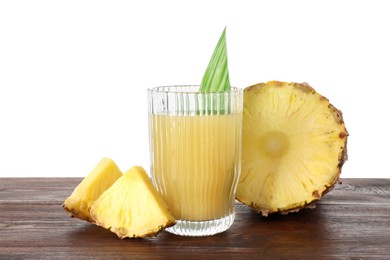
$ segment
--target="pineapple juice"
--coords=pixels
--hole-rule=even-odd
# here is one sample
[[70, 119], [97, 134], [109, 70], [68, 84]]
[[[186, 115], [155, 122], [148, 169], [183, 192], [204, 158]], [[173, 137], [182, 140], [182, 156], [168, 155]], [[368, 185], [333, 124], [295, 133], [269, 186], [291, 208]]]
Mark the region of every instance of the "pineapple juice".
[[154, 182], [173, 215], [177, 220], [202, 221], [222, 218], [234, 213], [235, 191], [239, 175], [240, 165], [241, 139], [241, 114], [227, 114], [223, 115], [151, 115], [151, 122], [153, 126], [151, 134], [153, 135], [152, 142], [153, 146], [152, 157]]

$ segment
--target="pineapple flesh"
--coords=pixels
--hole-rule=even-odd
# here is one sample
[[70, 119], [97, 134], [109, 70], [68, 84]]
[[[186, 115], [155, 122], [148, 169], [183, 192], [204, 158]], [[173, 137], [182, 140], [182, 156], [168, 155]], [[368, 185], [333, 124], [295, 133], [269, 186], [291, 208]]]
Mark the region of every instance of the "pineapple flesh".
[[72, 217], [76, 217], [80, 219], [88, 221], [93, 223], [94, 222], [93, 218], [89, 215], [89, 208], [97, 198], [115, 182], [118, 178], [122, 176], [122, 173], [117, 166], [114, 161], [108, 158], [103, 158], [97, 165], [83, 180], [75, 189], [71, 195], [64, 201], [63, 207]]
[[132, 237], [141, 237], [154, 236], [165, 228], [173, 225], [176, 223], [167, 206], [153, 185], [144, 169], [138, 166], [131, 168], [115, 183], [97, 199], [90, 209], [90, 213], [95, 220], [96, 224], [112, 231], [120, 238]]
[[348, 133], [345, 127], [341, 112], [329, 103], [328, 99], [320, 95], [306, 83], [302, 84], [273, 81], [266, 83], [261, 83], [244, 89], [244, 108], [243, 119], [242, 170], [237, 190], [237, 199], [253, 208], [265, 216], [271, 213], [277, 212], [282, 214], [295, 211], [305, 207], [312, 206], [314, 202], [320, 200], [334, 185], [338, 180], [342, 166], [347, 157], [346, 146]]

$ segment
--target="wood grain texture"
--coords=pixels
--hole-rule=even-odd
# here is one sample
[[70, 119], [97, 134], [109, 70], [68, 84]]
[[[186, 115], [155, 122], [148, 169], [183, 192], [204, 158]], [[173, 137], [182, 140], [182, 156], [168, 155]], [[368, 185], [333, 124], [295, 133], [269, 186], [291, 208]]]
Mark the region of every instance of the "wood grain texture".
[[181, 237], [165, 232], [159, 234], [156, 238], [119, 240], [116, 235], [104, 229], [74, 218], [69, 218], [62, 208], [62, 203], [82, 179], [76, 178], [0, 178], [0, 259], [119, 259], [123, 258], [158, 259], [172, 258], [177, 259], [202, 259], [206, 258], [221, 259], [283, 258], [290, 259], [317, 258], [355, 258], [376, 257], [381, 259], [390, 258], [390, 179], [346, 179], [317, 204], [317, 209], [307, 209], [287, 215], [272, 215], [267, 218], [261, 216], [243, 204], [236, 203], [236, 221], [228, 231], [211, 237]]

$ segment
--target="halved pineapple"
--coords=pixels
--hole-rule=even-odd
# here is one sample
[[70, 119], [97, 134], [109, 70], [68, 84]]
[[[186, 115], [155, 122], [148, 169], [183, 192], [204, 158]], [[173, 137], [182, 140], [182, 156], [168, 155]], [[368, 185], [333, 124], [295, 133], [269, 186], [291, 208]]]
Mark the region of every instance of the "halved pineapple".
[[339, 178], [342, 166], [347, 157], [346, 146], [348, 133], [345, 127], [341, 112], [331, 105], [327, 99], [319, 94], [306, 83], [301, 84], [273, 81], [266, 83], [262, 83], [246, 88], [244, 94], [242, 161], [242, 171], [237, 190], [237, 199], [242, 202], [252, 207], [265, 216], [273, 212], [286, 213], [295, 211], [313, 204], [332, 188]]
[[82, 181], [75, 189], [71, 195], [64, 201], [63, 207], [71, 216], [91, 222], [95, 222], [92, 218], [89, 213], [89, 208], [96, 199], [107, 189], [120, 177], [122, 176], [122, 173], [117, 166], [114, 161], [108, 158], [103, 158], [97, 165]]
[[165, 228], [173, 225], [176, 223], [167, 206], [151, 182], [143, 167], [136, 166], [129, 169], [116, 183], [100, 196], [92, 206], [90, 210], [90, 215], [95, 219], [96, 224], [110, 230], [115, 233], [121, 238], [132, 237], [139, 237], [154, 236]]

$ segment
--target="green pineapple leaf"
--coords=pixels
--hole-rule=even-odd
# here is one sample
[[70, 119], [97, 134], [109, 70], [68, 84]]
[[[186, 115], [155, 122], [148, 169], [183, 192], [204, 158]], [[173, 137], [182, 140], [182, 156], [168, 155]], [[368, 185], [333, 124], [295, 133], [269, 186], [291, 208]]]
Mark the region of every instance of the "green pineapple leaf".
[[203, 77], [200, 87], [200, 92], [215, 92], [226, 91], [230, 90], [230, 84], [228, 67], [228, 63], [226, 41], [226, 27], [225, 27], [216, 46], [209, 63]]

